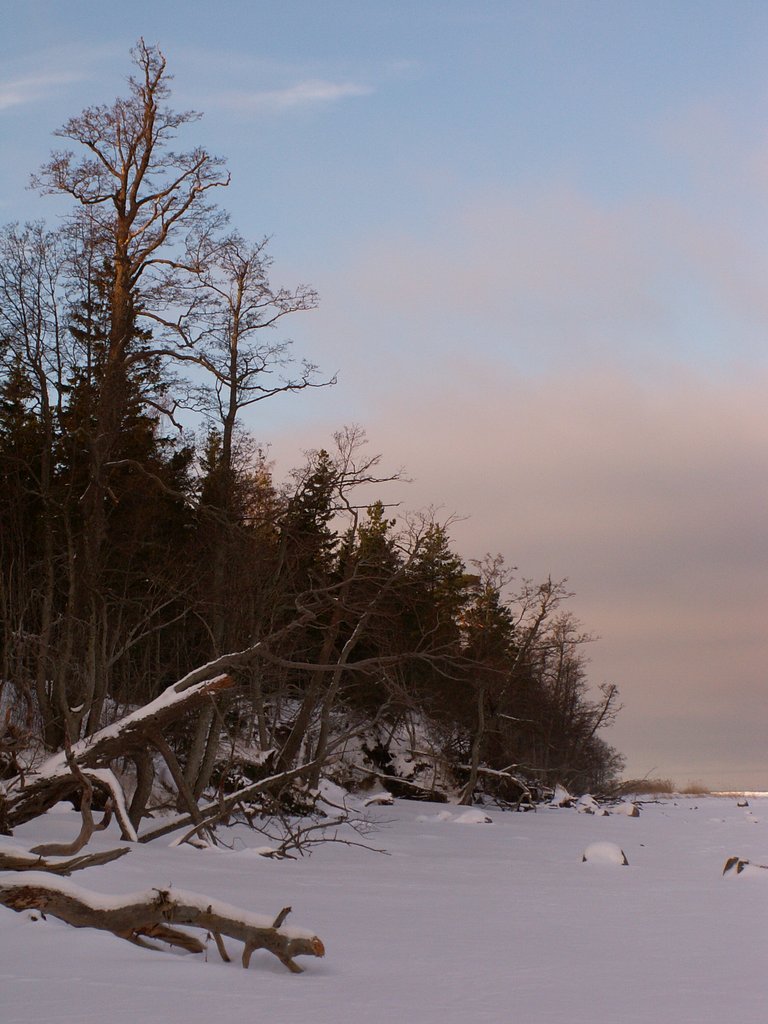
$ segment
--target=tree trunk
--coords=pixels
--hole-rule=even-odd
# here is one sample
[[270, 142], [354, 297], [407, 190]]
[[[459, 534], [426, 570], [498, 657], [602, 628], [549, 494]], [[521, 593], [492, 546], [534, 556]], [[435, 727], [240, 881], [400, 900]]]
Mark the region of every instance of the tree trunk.
[[477, 684], [477, 715], [476, 726], [472, 741], [470, 763], [470, 771], [469, 778], [462, 792], [460, 801], [460, 805], [471, 805], [479, 773], [481, 749], [485, 728], [485, 698], [486, 688], [485, 684]]

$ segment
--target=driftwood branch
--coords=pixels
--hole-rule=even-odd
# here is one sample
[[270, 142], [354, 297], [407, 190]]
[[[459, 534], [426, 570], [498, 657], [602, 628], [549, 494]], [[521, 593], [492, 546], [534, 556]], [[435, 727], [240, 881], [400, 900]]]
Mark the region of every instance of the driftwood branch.
[[0, 846], [0, 871], [43, 871], [56, 875], [69, 875], [73, 872], [94, 866], [102, 865], [120, 858], [131, 851], [129, 847], [124, 847], [87, 855], [78, 856], [62, 860], [46, 860], [42, 856], [10, 847]]
[[69, 882], [54, 880], [44, 873], [33, 872], [21, 881], [13, 876], [0, 877], [0, 903], [15, 911], [36, 910], [59, 919], [75, 927], [88, 927], [106, 931], [146, 948], [157, 948], [149, 940], [155, 940], [193, 952], [202, 952], [206, 946], [201, 940], [180, 930], [177, 926], [189, 926], [201, 929], [214, 936], [223, 959], [229, 959], [220, 936], [224, 935], [243, 943], [242, 964], [248, 968], [253, 951], [264, 948], [275, 956], [291, 971], [299, 974], [302, 969], [294, 960], [299, 955], [324, 956], [324, 943], [313, 933], [305, 929], [284, 926], [284, 921], [291, 908], [285, 908], [274, 918], [255, 914], [197, 893], [182, 890], [154, 889], [147, 892], [107, 897], [79, 887]]
[[314, 768], [317, 762], [313, 760], [283, 772], [279, 772], [226, 795], [222, 794], [214, 801], [199, 805], [200, 819], [196, 822], [191, 814], [187, 813], [176, 817], [144, 832], [138, 839], [142, 843], [148, 842], [194, 824], [184, 841], [204, 829], [211, 828], [240, 804], [252, 800], [265, 793], [274, 792], [284, 785]]
[[82, 787], [81, 802], [80, 810], [82, 821], [80, 832], [76, 838], [71, 843], [57, 843], [43, 844], [31, 849], [31, 853], [41, 856], [69, 856], [78, 853], [88, 843], [94, 832], [106, 830], [111, 820], [113, 805], [112, 798], [108, 800], [103, 817], [100, 823], [96, 824], [92, 815], [93, 785], [76, 763], [68, 746], [67, 751], [67, 759], [70, 770]]
[[[18, 786], [16, 778], [7, 784], [8, 801], [7, 815], [10, 826], [15, 827], [44, 813], [56, 803], [75, 794], [82, 786], [80, 780], [70, 769], [65, 760], [63, 765], [57, 764], [41, 775], [28, 775], [24, 783]], [[90, 782], [108, 793], [114, 814], [120, 823], [124, 838], [136, 842], [136, 833], [129, 819], [123, 788], [110, 768], [85, 768], [79, 769]], [[94, 831], [100, 829], [104, 824], [103, 820], [100, 826], [94, 826]]]
[[199, 826], [204, 819], [198, 807], [197, 802], [172, 749], [158, 729], [153, 729], [148, 732], [148, 736], [154, 746], [162, 756], [171, 774], [172, 778], [192, 820]]

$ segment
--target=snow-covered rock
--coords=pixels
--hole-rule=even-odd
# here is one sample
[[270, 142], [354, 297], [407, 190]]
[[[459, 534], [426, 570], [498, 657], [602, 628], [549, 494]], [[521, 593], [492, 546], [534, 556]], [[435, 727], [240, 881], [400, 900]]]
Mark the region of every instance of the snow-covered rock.
[[432, 814], [421, 814], [416, 817], [416, 821], [420, 823], [424, 822], [439, 823], [452, 821], [454, 816], [450, 811], [445, 810]]
[[722, 871], [723, 876], [730, 877], [744, 876], [751, 877], [759, 877], [768, 882], [768, 866], [764, 865], [752, 864], [747, 860], [743, 860], [735, 856], [728, 858]]
[[626, 801], [619, 804], [615, 809], [615, 813], [624, 815], [630, 817], [639, 817], [640, 813], [639, 807], [634, 803], [630, 801]]
[[584, 813], [599, 816], [607, 816], [609, 812], [599, 804], [595, 798], [589, 794], [585, 794], [579, 798], [576, 804], [576, 809], [578, 813]]
[[363, 801], [365, 807], [377, 805], [392, 806], [394, 803], [394, 799], [391, 793], [386, 791], [382, 791], [373, 794]]
[[332, 806], [345, 806], [350, 797], [349, 791], [328, 779], [322, 778], [319, 784], [318, 790], [319, 800]]
[[559, 783], [555, 788], [553, 796], [549, 806], [555, 807], [571, 807], [574, 802], [574, 797], [562, 786]]
[[612, 865], [627, 866], [629, 862], [623, 850], [616, 844], [604, 841], [593, 843], [587, 846], [582, 855], [582, 862], [588, 862]]
[[476, 824], [493, 823], [493, 819], [486, 815], [483, 811], [474, 808], [470, 808], [456, 816], [453, 820], [456, 824], [472, 825]]

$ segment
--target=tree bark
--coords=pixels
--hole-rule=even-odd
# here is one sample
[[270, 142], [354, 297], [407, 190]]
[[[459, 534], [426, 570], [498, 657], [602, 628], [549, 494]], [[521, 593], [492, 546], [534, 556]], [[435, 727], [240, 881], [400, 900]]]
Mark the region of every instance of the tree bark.
[[462, 792], [460, 800], [460, 805], [471, 805], [479, 771], [481, 748], [485, 730], [485, 710], [486, 684], [481, 682], [477, 686], [477, 716], [476, 727], [473, 737], [471, 749], [471, 758], [469, 778]]

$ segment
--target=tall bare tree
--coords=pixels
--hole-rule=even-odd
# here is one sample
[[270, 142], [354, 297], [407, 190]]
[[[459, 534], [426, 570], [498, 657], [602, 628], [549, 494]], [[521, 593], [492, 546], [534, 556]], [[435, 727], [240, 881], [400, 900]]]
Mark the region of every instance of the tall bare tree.
[[[87, 440], [90, 478], [82, 502], [84, 524], [77, 598], [89, 623], [88, 676], [72, 716], [86, 715], [95, 697], [103, 696], [105, 673], [99, 651], [100, 591], [108, 506], [110, 463], [130, 399], [132, 370], [158, 355], [136, 329], [153, 273], [174, 260], [176, 245], [184, 233], [217, 220], [219, 216], [207, 201], [208, 193], [230, 181], [221, 161], [200, 147], [180, 153], [170, 148], [179, 130], [200, 116], [193, 112], [177, 112], [164, 105], [169, 93], [166, 59], [160, 50], [141, 39], [131, 53], [136, 72], [128, 78], [128, 94], [109, 105], [91, 106], [65, 123], [56, 135], [78, 145], [80, 154], [67, 150], [55, 152], [33, 181], [43, 192], [69, 195], [78, 203], [72, 219], [80, 226], [85, 245], [97, 253], [108, 278], [108, 329], [101, 378], [91, 433]], [[99, 724], [95, 720], [88, 723], [91, 730]]]

